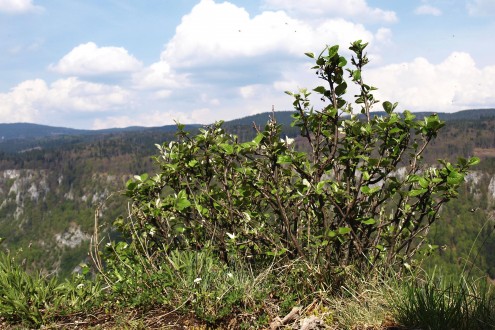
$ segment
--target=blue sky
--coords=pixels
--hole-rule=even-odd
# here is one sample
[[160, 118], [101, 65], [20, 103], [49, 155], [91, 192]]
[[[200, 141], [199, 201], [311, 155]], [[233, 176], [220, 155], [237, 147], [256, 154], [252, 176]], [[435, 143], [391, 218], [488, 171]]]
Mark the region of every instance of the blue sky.
[[318, 82], [310, 69], [312, 62], [302, 54], [309, 51], [318, 52], [327, 44], [340, 44], [345, 55], [350, 42], [359, 38], [370, 42], [368, 53], [372, 61], [364, 75], [365, 80], [378, 87], [377, 96], [380, 100], [398, 101], [402, 110], [451, 112], [473, 108], [495, 108], [495, 0], [276, 0], [84, 0], [0, 0], [0, 122], [29, 122], [68, 127], [93, 129], [136, 125], [153, 126], [172, 124], [176, 120], [185, 123], [208, 123], [222, 119], [228, 120], [271, 110], [290, 110], [292, 101], [283, 91], [317, 87]]

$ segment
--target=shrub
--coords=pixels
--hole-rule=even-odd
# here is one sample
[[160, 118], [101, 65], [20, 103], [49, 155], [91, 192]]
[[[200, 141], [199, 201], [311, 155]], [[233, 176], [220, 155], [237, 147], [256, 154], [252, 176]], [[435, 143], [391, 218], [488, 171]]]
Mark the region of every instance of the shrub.
[[[120, 219], [115, 223], [130, 238], [147, 240], [141, 251], [149, 254], [189, 249], [199, 251], [209, 244], [219, 259], [230, 265], [249, 263], [256, 269], [276, 258], [288, 260], [299, 258], [307, 265], [308, 275], [321, 284], [329, 285], [337, 274], [343, 274], [348, 267], [363, 274], [375, 268], [409, 266], [411, 259], [420, 249], [430, 226], [437, 218], [441, 206], [457, 196], [457, 190], [470, 166], [477, 163], [477, 159], [460, 159], [455, 165], [441, 160], [435, 167], [425, 167], [421, 155], [444, 124], [435, 114], [418, 121], [410, 111], [396, 113], [397, 103], [382, 102], [384, 112], [376, 115], [370, 112], [378, 102], [373, 95], [375, 88], [363, 82], [363, 68], [368, 62], [365, 50], [367, 44], [357, 41], [351, 44], [351, 68], [346, 69], [347, 59], [338, 53], [339, 46], [326, 47], [318, 56], [306, 53], [317, 62], [313, 68], [324, 84], [313, 89], [323, 104], [317, 111], [310, 100], [312, 92], [302, 88], [298, 93], [286, 92], [294, 98], [293, 125], [299, 128], [308, 152], [296, 147], [291, 139], [283, 137], [274, 115], [263, 129], [257, 128], [257, 138], [245, 143], [222, 129], [222, 121], [204, 128], [194, 137], [179, 124], [176, 141], [157, 146], [160, 152], [156, 159], [160, 167], [159, 173], [150, 177], [146, 173], [127, 182], [127, 195], [132, 201], [131, 212], [136, 224]], [[344, 78], [346, 72], [359, 91], [353, 103], [346, 100], [347, 84]]]

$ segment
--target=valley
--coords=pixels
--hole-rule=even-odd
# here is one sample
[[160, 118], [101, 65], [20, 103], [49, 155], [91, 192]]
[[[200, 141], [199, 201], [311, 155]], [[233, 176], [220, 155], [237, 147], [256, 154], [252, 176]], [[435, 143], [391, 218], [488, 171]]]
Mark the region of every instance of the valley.
[[[16, 253], [27, 269], [33, 271], [41, 269], [46, 274], [57, 274], [64, 277], [76, 270], [81, 262], [89, 262], [87, 256], [90, 239], [94, 228], [95, 212], [98, 208], [98, 220], [106, 239], [115, 235], [111, 224], [120, 216], [126, 216], [127, 201], [122, 192], [128, 179], [137, 174], [155, 172], [153, 157], [157, 150], [155, 145], [174, 139], [173, 127], [155, 128], [139, 128], [90, 132], [58, 129], [57, 134], [53, 134], [54, 130], [45, 127], [35, 136], [28, 136], [16, 127], [20, 135], [15, 135], [15, 124], [3, 124], [2, 129], [9, 132], [8, 139], [0, 141], [0, 237], [4, 239], [1, 247]], [[476, 170], [468, 176], [458, 201], [448, 204], [441, 212], [441, 220], [432, 227], [430, 234], [430, 244], [439, 247], [425, 264], [442, 266], [454, 273], [465, 266], [466, 259], [473, 263], [473, 267], [479, 274], [487, 274], [495, 279], [495, 259], [492, 252], [495, 248], [495, 237], [493, 233], [493, 211], [495, 207], [495, 110], [473, 110], [452, 114], [440, 114], [447, 123], [424, 156], [429, 163], [441, 158], [454, 160], [458, 157], [478, 156], [482, 159]], [[271, 114], [265, 113], [228, 122], [223, 125], [243, 141], [251, 140], [256, 135], [252, 125], [263, 126]], [[278, 112], [274, 114], [283, 127], [283, 133], [299, 142], [297, 130], [289, 125], [291, 112]], [[193, 132], [199, 125], [192, 125], [187, 128]]]

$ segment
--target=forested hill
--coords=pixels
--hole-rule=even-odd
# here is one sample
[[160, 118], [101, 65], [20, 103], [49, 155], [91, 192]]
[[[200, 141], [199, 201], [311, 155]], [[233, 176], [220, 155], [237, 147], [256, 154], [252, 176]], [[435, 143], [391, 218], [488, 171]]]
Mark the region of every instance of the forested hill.
[[[80, 130], [68, 128], [21, 123], [14, 124], [0, 124], [0, 168], [10, 168], [16, 164], [29, 164], [33, 167], [39, 167], [39, 163], [33, 164], [32, 159], [46, 159], [46, 150], [53, 157], [60, 157], [62, 152], [74, 151], [80, 155], [87, 154], [105, 157], [110, 157], [125, 154], [132, 154], [136, 157], [140, 157], [153, 154], [156, 149], [154, 145], [174, 138], [177, 126], [171, 125], [156, 127], [133, 127], [98, 130]], [[278, 122], [283, 126], [284, 134], [290, 137], [296, 137], [299, 132], [297, 127], [291, 127], [292, 117], [292, 111], [278, 111], [274, 113], [267, 112], [225, 122], [224, 127], [230, 132], [235, 134], [243, 141], [252, 139], [257, 134], [252, 125], [263, 127], [273, 114]], [[452, 122], [453, 127], [465, 126], [474, 121], [490, 121], [491, 118], [495, 118], [495, 109], [481, 109], [479, 110], [468, 110], [451, 113], [438, 113], [441, 119]], [[470, 140], [466, 140], [462, 139], [455, 144], [447, 140], [440, 145], [451, 144], [443, 154], [451, 155], [460, 150], [465, 154], [476, 147]], [[482, 137], [484, 142], [478, 141], [478, 148], [488, 148], [486, 138]], [[192, 132], [203, 125], [191, 125], [186, 125], [186, 129]], [[434, 112], [419, 112], [414, 114], [420, 119]], [[373, 112], [374, 115], [384, 115], [384, 112]], [[20, 158], [19, 153], [25, 154]], [[471, 128], [476, 130], [476, 125]], [[477, 134], [477, 140], [481, 139]], [[453, 123], [458, 121], [462, 123]]]
[[[67, 136], [98, 135], [127, 132], [144, 132], [148, 131], [159, 132], [168, 132], [175, 131], [177, 125], [169, 125], [157, 127], [145, 127], [135, 126], [123, 128], [116, 128], [96, 130], [86, 130], [51, 126], [28, 123], [12, 123], [10, 124], [0, 123], [0, 140], [43, 138], [46, 137]], [[495, 108], [491, 109], [483, 109], [465, 110], [453, 113], [447, 113], [437, 112], [442, 120], [478, 120], [478, 119], [495, 117]], [[270, 112], [266, 112], [228, 121], [224, 124], [229, 127], [244, 126], [248, 126], [254, 123], [259, 126], [264, 125], [271, 114]], [[278, 123], [288, 127], [292, 121], [291, 115], [294, 111], [278, 111], [274, 113]], [[419, 118], [435, 113], [433, 112], [416, 112], [415, 115]], [[386, 113], [378, 111], [372, 113], [376, 115], [382, 115]], [[191, 124], [190, 127], [198, 127], [203, 126], [198, 124]]]
[[[175, 131], [177, 125], [169, 125], [158, 127], [148, 127], [134, 126], [123, 128], [115, 128], [95, 130], [73, 129], [74, 128], [57, 127], [28, 123], [0, 123], [0, 142], [4, 142], [8, 140], [19, 139], [32, 139], [52, 137], [63, 136], [79, 136], [100, 135], [127, 132], [136, 132], [155, 131], [166, 132]], [[200, 125], [191, 125], [195, 127]]]
[[[58, 271], [63, 275], [73, 270], [87, 255], [89, 240], [94, 224], [94, 210], [100, 206], [99, 222], [108, 228], [118, 216], [126, 216], [127, 201], [122, 194], [126, 180], [134, 175], [147, 172], [153, 175], [157, 170], [151, 157], [157, 153], [156, 145], [174, 139], [175, 126], [147, 128], [133, 128], [98, 131], [83, 131], [28, 124], [1, 124], [0, 137], [4, 136], [0, 146], [0, 238], [6, 238], [2, 246], [13, 250], [22, 249], [20, 253], [30, 268], [42, 268], [48, 271]], [[432, 231], [438, 244], [448, 246], [437, 263], [464, 260], [480, 228], [492, 228], [492, 226], [483, 226], [483, 222], [490, 218], [495, 202], [495, 109], [463, 111], [451, 114], [439, 114], [447, 123], [425, 154], [427, 161], [435, 163], [437, 159], [476, 156], [483, 158], [476, 174], [471, 177], [458, 203], [445, 210], [445, 226], [434, 227]], [[264, 126], [273, 113], [264, 113], [227, 122], [223, 126], [242, 141], [251, 139], [257, 134], [252, 125]], [[487, 242], [477, 256], [484, 271], [495, 277], [495, 259], [491, 250], [495, 244], [487, 230], [477, 242]], [[275, 112], [276, 121], [283, 125], [283, 134], [295, 138], [299, 148], [305, 148], [296, 128], [290, 126], [292, 112]], [[185, 128], [193, 134], [197, 131], [198, 125], [189, 125]], [[416, 113], [419, 119], [428, 113]], [[473, 208], [479, 210], [475, 213], [469, 212]]]

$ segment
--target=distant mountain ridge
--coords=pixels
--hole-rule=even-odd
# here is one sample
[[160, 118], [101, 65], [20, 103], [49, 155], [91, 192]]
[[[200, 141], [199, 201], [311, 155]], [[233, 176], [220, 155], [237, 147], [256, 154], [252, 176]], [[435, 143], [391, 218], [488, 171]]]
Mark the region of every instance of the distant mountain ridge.
[[[77, 129], [44, 125], [29, 123], [4, 123], [0, 125], [0, 142], [13, 139], [31, 139], [60, 136], [97, 135], [127, 132], [140, 132], [144, 131], [165, 132], [172, 132], [176, 130], [176, 125], [169, 125], [153, 127], [148, 127], [134, 126], [123, 128], [114, 128], [97, 130]], [[495, 117], [495, 107], [488, 109], [478, 109], [464, 110], [452, 113], [436, 112], [442, 120], [450, 121], [453, 120], [476, 120]], [[264, 126], [272, 113], [266, 112], [224, 122], [226, 127], [232, 127], [256, 124], [258, 126]], [[276, 111], [274, 114], [277, 122], [285, 126], [291, 124], [293, 111]], [[413, 112], [418, 118], [422, 118], [435, 112]], [[193, 128], [204, 126], [199, 124], [189, 124], [188, 127]], [[372, 112], [373, 115], [385, 115], [383, 111]]]
[[165, 132], [176, 130], [176, 125], [170, 125], [159, 127], [145, 127], [135, 126], [123, 128], [115, 128], [96, 130], [75, 129], [63, 127], [58, 127], [29, 123], [4, 123], [0, 125], [0, 139], [4, 141], [12, 139], [27, 139], [34, 138], [51, 137], [65, 135], [69, 136], [80, 135], [97, 135], [124, 132], [135, 132], [151, 130], [159, 130]]

